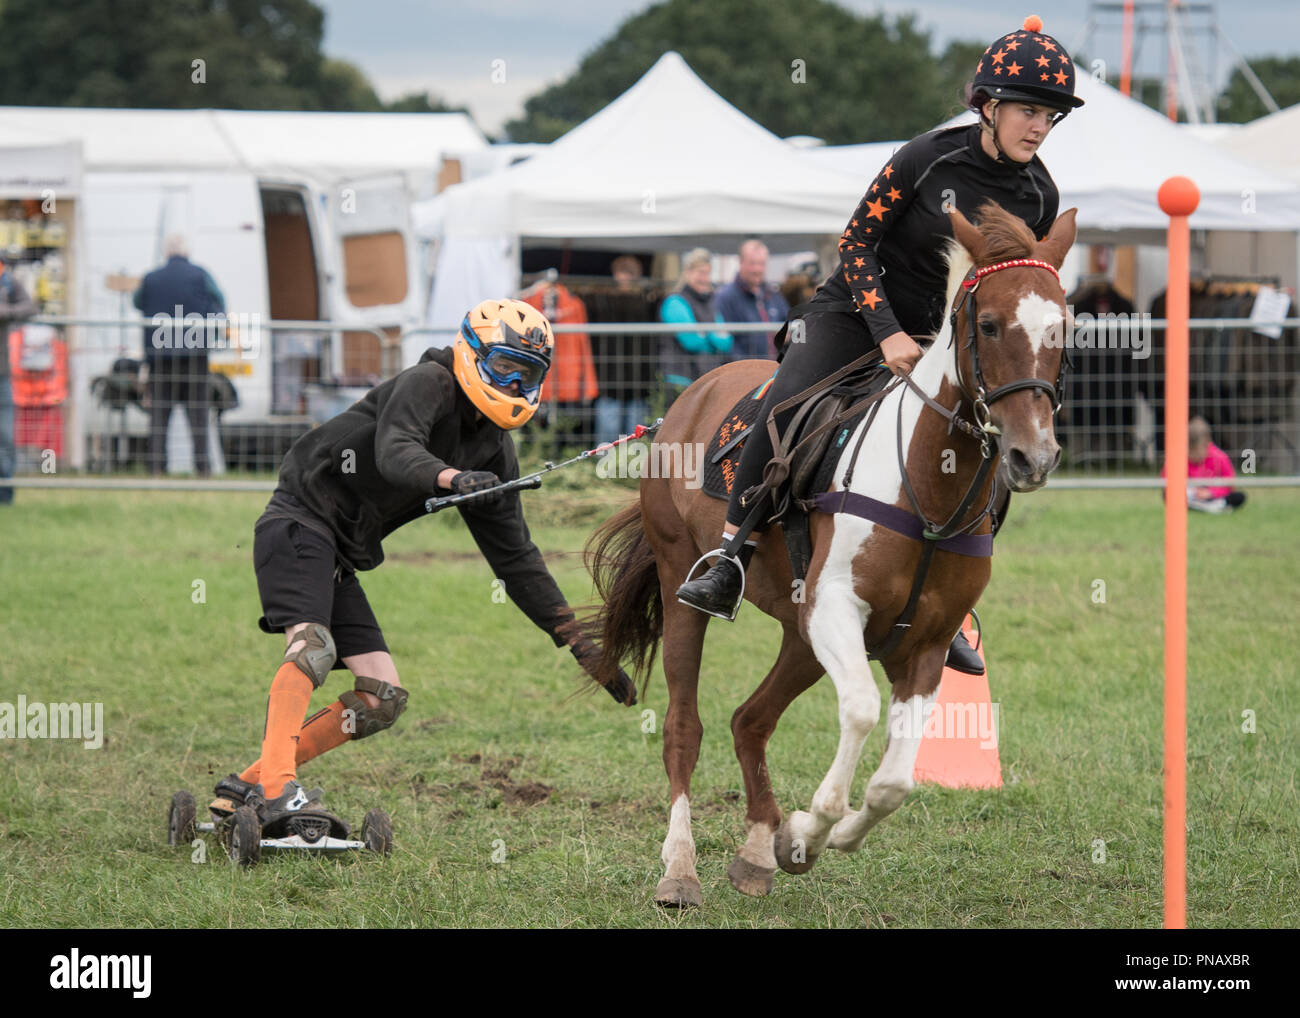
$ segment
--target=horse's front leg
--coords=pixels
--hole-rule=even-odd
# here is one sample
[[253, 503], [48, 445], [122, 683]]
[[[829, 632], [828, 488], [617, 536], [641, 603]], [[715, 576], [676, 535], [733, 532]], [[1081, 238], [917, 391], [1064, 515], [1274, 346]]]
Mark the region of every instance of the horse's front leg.
[[925, 648], [900, 661], [890, 661], [885, 668], [893, 683], [887, 722], [887, 745], [880, 764], [868, 783], [862, 810], [848, 815], [834, 826], [828, 842], [831, 848], [847, 852], [857, 851], [872, 828], [900, 806], [914, 786], [914, 770], [923, 732], [936, 697], [948, 646], [947, 642]]
[[834, 760], [813, 798], [810, 812], [798, 811], [792, 814], [776, 833], [775, 844], [777, 863], [787, 872], [802, 873], [810, 869], [825, 846], [835, 823], [850, 813], [849, 800], [850, 787], [864, 743], [879, 719], [880, 697], [869, 664], [862, 632], [871, 608], [854, 593], [851, 580], [820, 583], [804, 629], [817, 658], [834, 683], [837, 692], [840, 739]]

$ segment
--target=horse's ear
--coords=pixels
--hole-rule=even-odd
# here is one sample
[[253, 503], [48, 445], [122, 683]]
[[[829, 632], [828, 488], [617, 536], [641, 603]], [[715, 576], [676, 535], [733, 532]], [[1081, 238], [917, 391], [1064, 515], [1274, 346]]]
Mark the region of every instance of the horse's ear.
[[954, 237], [970, 255], [973, 263], [978, 265], [985, 246], [985, 242], [983, 236], [977, 228], [969, 222], [955, 205], [947, 212], [952, 224]]
[[1075, 241], [1077, 233], [1076, 220], [1077, 208], [1071, 208], [1057, 218], [1047, 236], [1039, 243], [1039, 253], [1059, 270], [1062, 266], [1065, 258]]

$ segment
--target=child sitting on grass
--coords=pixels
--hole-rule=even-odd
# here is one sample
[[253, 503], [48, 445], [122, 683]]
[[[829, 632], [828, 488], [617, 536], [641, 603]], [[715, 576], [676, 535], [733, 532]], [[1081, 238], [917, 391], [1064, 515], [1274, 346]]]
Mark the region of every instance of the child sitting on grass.
[[[1189, 423], [1188, 479], [1187, 498], [1189, 509], [1212, 513], [1230, 512], [1244, 505], [1246, 494], [1230, 486], [1199, 483], [1207, 480], [1234, 477], [1235, 473], [1229, 456], [1211, 441], [1211, 434], [1208, 422], [1197, 415]], [[1162, 478], [1166, 474], [1162, 468]]]

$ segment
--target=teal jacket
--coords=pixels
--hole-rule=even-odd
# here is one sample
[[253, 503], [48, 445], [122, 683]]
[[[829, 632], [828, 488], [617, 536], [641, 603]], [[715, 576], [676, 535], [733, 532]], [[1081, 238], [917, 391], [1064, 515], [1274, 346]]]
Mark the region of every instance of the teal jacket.
[[[666, 382], [675, 387], [684, 388], [704, 374], [725, 362], [734, 342], [729, 333], [719, 331], [707, 332], [685, 331], [663, 336], [660, 359], [661, 372]], [[723, 322], [722, 316], [713, 308], [712, 298], [684, 288], [664, 298], [660, 308], [660, 318], [663, 323], [692, 324], [705, 321]]]

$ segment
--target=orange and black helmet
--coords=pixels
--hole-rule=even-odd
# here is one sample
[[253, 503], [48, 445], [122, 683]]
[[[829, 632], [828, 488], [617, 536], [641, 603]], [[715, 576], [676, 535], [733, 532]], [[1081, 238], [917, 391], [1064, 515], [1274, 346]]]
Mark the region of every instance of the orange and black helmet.
[[987, 99], [1006, 101], [1016, 100], [1051, 107], [1063, 115], [1085, 103], [1074, 95], [1075, 67], [1064, 47], [1053, 38], [1042, 33], [1042, 19], [1032, 15], [1025, 19], [1022, 30], [1005, 35], [988, 47], [979, 61], [971, 86], [972, 96], [983, 92]]
[[554, 344], [551, 326], [543, 314], [522, 300], [484, 300], [465, 315], [453, 352], [454, 374], [463, 391], [479, 411], [503, 429], [515, 429], [530, 420], [538, 406], [541, 385], [550, 367]]

